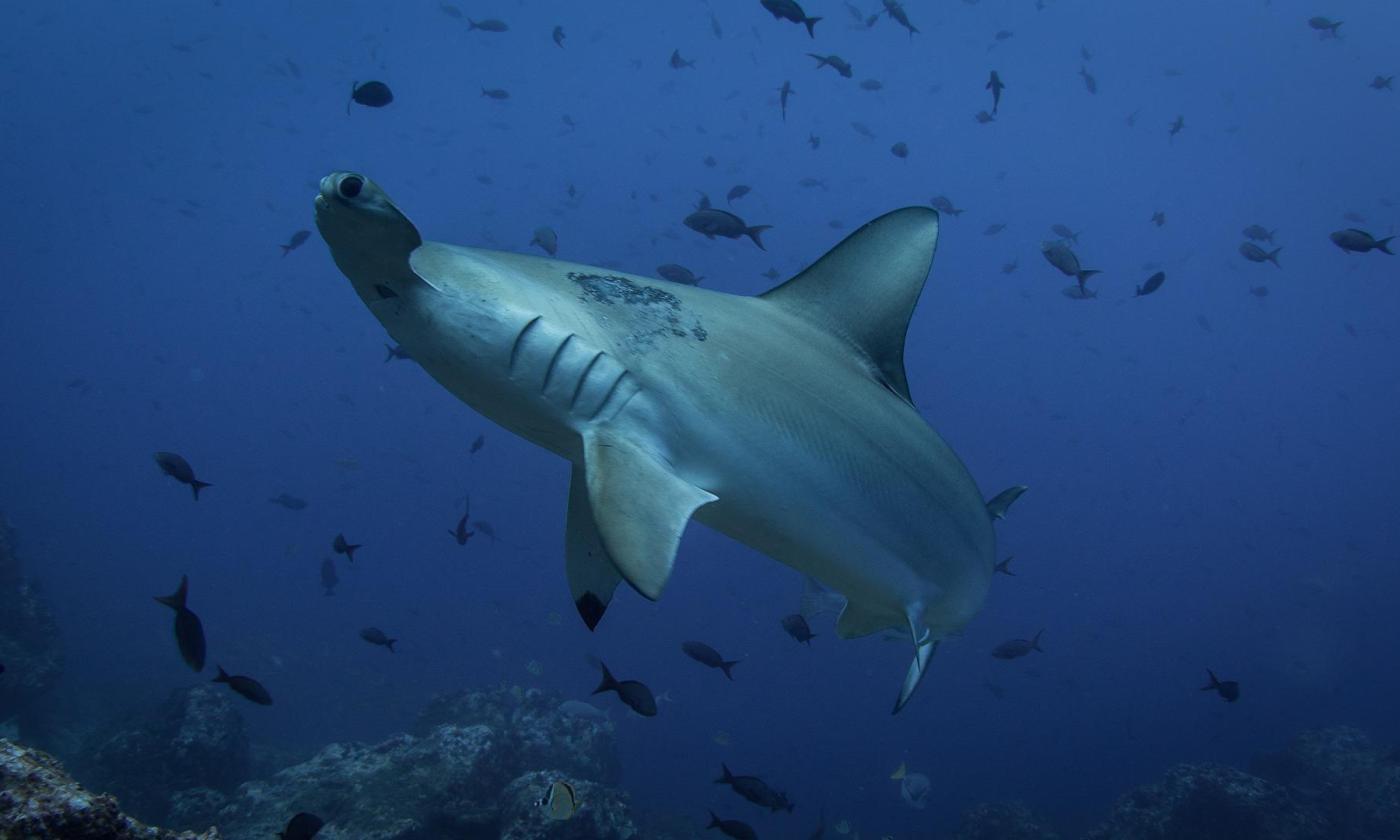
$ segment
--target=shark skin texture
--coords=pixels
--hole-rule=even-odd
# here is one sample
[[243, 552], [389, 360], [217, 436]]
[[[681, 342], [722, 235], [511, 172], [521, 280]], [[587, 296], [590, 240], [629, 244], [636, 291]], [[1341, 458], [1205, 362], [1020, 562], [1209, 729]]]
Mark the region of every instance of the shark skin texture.
[[893, 711], [907, 704], [940, 640], [958, 632], [978, 613], [990, 585], [996, 556], [992, 517], [966, 467], [913, 407], [903, 363], [904, 337], [932, 262], [938, 234], [937, 211], [904, 207], [868, 223], [795, 278], [753, 298], [552, 259], [426, 241], [384, 191], [362, 174], [339, 172], [324, 177], [315, 200], [317, 225], [338, 267], [391, 337], [449, 392], [506, 429], [567, 459], [573, 464], [565, 538], [566, 577], [581, 618], [594, 629], [623, 580], [648, 599], [661, 597], [683, 533], [691, 518], [809, 576], [847, 599], [836, 632], [847, 639], [890, 629], [907, 632], [915, 651]]

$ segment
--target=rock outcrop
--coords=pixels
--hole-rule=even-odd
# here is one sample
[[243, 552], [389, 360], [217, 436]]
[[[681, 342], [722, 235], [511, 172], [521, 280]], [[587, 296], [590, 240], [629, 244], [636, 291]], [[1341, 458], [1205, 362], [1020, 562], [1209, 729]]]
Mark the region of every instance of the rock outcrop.
[[123, 814], [113, 796], [91, 794], [66, 774], [58, 761], [45, 753], [0, 738], [0, 837], [20, 839], [61, 838], [65, 840], [221, 840], [219, 832], [212, 828], [202, 833], [176, 832], [147, 826]]
[[1021, 803], [981, 803], [968, 809], [962, 814], [959, 827], [952, 840], [1059, 840], [1059, 835], [1048, 827], [1045, 821]]
[[15, 549], [14, 534], [0, 515], [0, 664], [4, 664], [4, 673], [0, 675], [0, 722], [18, 717], [22, 727], [26, 714], [35, 709], [36, 701], [52, 688], [62, 674], [63, 664], [62, 648], [57, 626], [47, 605], [32, 583], [23, 576], [20, 562]]

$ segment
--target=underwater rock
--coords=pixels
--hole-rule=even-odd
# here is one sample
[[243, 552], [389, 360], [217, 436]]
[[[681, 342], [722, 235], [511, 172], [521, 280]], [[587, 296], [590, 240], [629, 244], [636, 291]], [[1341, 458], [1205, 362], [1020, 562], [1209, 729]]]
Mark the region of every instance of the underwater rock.
[[964, 811], [957, 831], [952, 840], [1059, 840], [1059, 835], [1048, 827], [1043, 819], [1034, 814], [1029, 808], [1018, 802], [1006, 803], [980, 803]]
[[219, 832], [212, 828], [202, 834], [169, 831], [144, 825], [123, 814], [112, 795], [92, 795], [67, 775], [58, 761], [45, 753], [0, 738], [0, 838], [63, 838], [67, 840], [220, 840]]
[[[250, 775], [250, 753], [243, 720], [226, 691], [211, 685], [202, 684], [173, 691], [167, 701], [153, 714], [95, 743], [78, 774], [91, 788], [115, 794], [128, 812], [148, 821], [167, 822], [173, 794], [192, 788], [207, 788], [230, 792]], [[182, 825], [198, 824], [186, 821]]]
[[18, 716], [21, 728], [25, 729], [27, 712], [38, 711], [36, 701], [54, 686], [63, 670], [63, 653], [57, 625], [48, 606], [29, 581], [23, 577], [19, 558], [16, 553], [13, 533], [4, 518], [0, 515], [0, 661], [6, 668], [0, 679], [0, 723]]
[[1137, 788], [1119, 800], [1107, 820], [1086, 835], [1084, 840], [1172, 840], [1188, 838], [1195, 840], [1336, 840], [1343, 835], [1333, 833], [1323, 815], [1288, 788], [1232, 768], [1209, 765], [1179, 765], [1169, 770], [1162, 781]]
[[541, 768], [555, 768], [568, 775], [612, 784], [620, 781], [621, 769], [615, 746], [613, 725], [609, 719], [560, 714], [559, 708], [564, 696], [543, 690], [499, 687], [481, 691], [460, 691], [435, 696], [421, 712], [410, 731], [419, 737], [445, 722], [463, 726], [484, 725], [504, 734], [518, 752], [518, 772]]
[[1302, 733], [1282, 752], [1258, 757], [1251, 764], [1251, 771], [1264, 778], [1293, 788], [1298, 796], [1320, 809], [1332, 824], [1336, 836], [1379, 837], [1400, 837], [1400, 750], [1375, 745], [1364, 732], [1348, 727], [1332, 727]]
[[[529, 772], [512, 781], [500, 797], [503, 801], [499, 837], [503, 840], [620, 840], [642, 836], [632, 818], [626, 793], [553, 770]], [[550, 821], [539, 802], [551, 785], [560, 780], [569, 782], [576, 791], [579, 810], [567, 821]]]

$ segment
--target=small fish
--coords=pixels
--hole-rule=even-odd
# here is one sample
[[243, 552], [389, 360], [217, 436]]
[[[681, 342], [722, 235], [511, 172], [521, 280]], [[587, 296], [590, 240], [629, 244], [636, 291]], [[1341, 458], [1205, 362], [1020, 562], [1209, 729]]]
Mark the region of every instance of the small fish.
[[497, 541], [497, 537], [493, 527], [489, 522], [479, 520], [475, 520], [473, 523], [478, 531], [484, 534], [493, 542]]
[[481, 96], [498, 101], [509, 100], [510, 94], [507, 90], [499, 88], [488, 89], [483, 87], [481, 90]]
[[1014, 36], [1014, 32], [1007, 30], [1000, 30], [994, 34], [994, 40], [999, 41], [1003, 41], [1008, 40]]
[[1281, 252], [1281, 247], [1267, 252], [1253, 242], [1244, 242], [1239, 247], [1239, 253], [1248, 260], [1257, 263], [1270, 262], [1281, 268], [1276, 256]]
[[725, 784], [748, 801], [774, 812], [784, 810], [790, 813], [794, 810], [794, 804], [789, 801], [785, 793], [776, 791], [756, 776], [736, 776], [732, 774], [723, 762], [721, 778], [713, 780], [715, 784]]
[[931, 790], [931, 780], [925, 774], [905, 771], [900, 778], [900, 792], [901, 798], [908, 806], [917, 810], [923, 810], [927, 807], [929, 794]]
[[670, 55], [669, 64], [672, 69], [695, 68], [695, 60], [684, 60], [679, 53], [678, 48]]
[[1379, 90], [1393, 90], [1392, 83], [1395, 76], [1386, 76], [1376, 75], [1369, 85], [1372, 89]]
[[1010, 274], [1015, 272], [1019, 265], [1019, 259], [1017, 258], [1009, 262], [1005, 263], [1000, 267], [1003, 274]]
[[1313, 16], [1308, 22], [1310, 27], [1319, 32], [1321, 37], [1339, 37], [1339, 28], [1343, 22], [1341, 21], [1333, 21], [1326, 17], [1320, 16]]
[[202, 671], [205, 663], [206, 643], [202, 624], [198, 616], [187, 608], [188, 582], [187, 576], [182, 576], [180, 585], [171, 596], [155, 596], [156, 601], [173, 609], [176, 613], [174, 627], [178, 648], [185, 663], [197, 672]]
[[786, 109], [788, 102], [788, 98], [795, 93], [789, 81], [785, 80], [783, 84], [778, 90], [780, 97], [780, 111], [784, 123], [786, 119]]
[[809, 33], [809, 37], [814, 38], [814, 25], [823, 18], [819, 17], [808, 17], [798, 3], [793, 0], [761, 0], [761, 5], [773, 15], [776, 20], [785, 20], [804, 25]]
[[212, 681], [216, 683], [225, 683], [235, 692], [254, 703], [269, 706], [273, 703], [271, 696], [259, 682], [250, 677], [239, 675], [228, 675], [221, 666], [216, 666], [219, 674]]
[[481, 450], [484, 446], [485, 438], [484, 440], [484, 435], [478, 435], [473, 441], [469, 448], [469, 454], [475, 454]]
[[860, 135], [869, 139], [875, 139], [876, 135], [870, 128], [863, 123], [854, 121], [850, 123], [853, 130], [855, 130]]
[[807, 141], [811, 149], [815, 150], [820, 147], [821, 142], [821, 138], [815, 134], [809, 133], [809, 137]]
[[1136, 287], [1135, 296], [1143, 296], [1151, 294], [1160, 288], [1166, 279], [1166, 274], [1160, 270], [1149, 277], [1143, 285]]
[[398, 640], [387, 636], [383, 631], [375, 627], [368, 627], [361, 630], [359, 635], [365, 641], [374, 645], [386, 647], [390, 653], [394, 653], [394, 645]]
[[776, 281], [781, 277], [780, 273], [775, 268], [771, 267], [766, 271], [759, 275], [771, 281]]
[[539, 247], [551, 256], [556, 255], [558, 247], [558, 238], [556, 232], [550, 227], [545, 226], [534, 229], [532, 238], [528, 244], [535, 245]]
[[791, 614], [781, 619], [781, 626], [788, 634], [798, 642], [810, 645], [810, 640], [816, 637], [812, 632], [805, 617], [800, 614]]
[[339, 582], [339, 578], [337, 572], [335, 564], [332, 558], [327, 557], [323, 559], [320, 569], [321, 584], [325, 590], [324, 596], [333, 596], [335, 593], [335, 589]]
[[745, 196], [752, 190], [748, 185], [739, 184], [731, 188], [726, 195], [726, 199], [728, 203]]
[[1097, 94], [1097, 83], [1095, 77], [1087, 71], [1087, 67], [1081, 64], [1081, 70], [1079, 71], [1086, 89], [1091, 94]]
[[312, 840], [324, 825], [323, 820], [317, 816], [308, 812], [299, 812], [288, 823], [285, 829], [277, 835], [282, 840]]
[[1093, 55], [1089, 49], [1085, 45], [1081, 45], [1081, 58], [1086, 62], [1093, 60]]
[[535, 806], [543, 810], [547, 819], [554, 821], [564, 821], [569, 819], [579, 810], [579, 801], [574, 787], [567, 781], [559, 780], [552, 783], [543, 797], [536, 801]]
[[[707, 826], [707, 830], [718, 828], [722, 834], [735, 840], [757, 840], [758, 836], [753, 828], [746, 823], [736, 820], [727, 820], [719, 818], [713, 811], [709, 811], [712, 820]], [[770, 0], [764, 0], [765, 6]]]
[[470, 510], [470, 497], [468, 494], [466, 502], [466, 509], [459, 521], [455, 529], [449, 531], [449, 535], [453, 536], [459, 546], [464, 546], [475, 533], [467, 529]]
[[809, 56], [817, 60], [817, 69], [828, 66], [830, 66], [838, 72], [842, 77], [851, 78], [853, 74], [852, 66], [839, 56], [834, 54], [825, 56], [813, 53], [808, 53]]
[[1102, 272], [1098, 270], [1082, 269], [1078, 258], [1063, 240], [1051, 240], [1042, 242], [1041, 249], [1042, 253], [1050, 264], [1067, 276], [1075, 278], [1081, 297], [1089, 296], [1085, 287], [1085, 283], [1089, 277]]
[[566, 35], [561, 25], [557, 25], [553, 27], [552, 36], [553, 41], [558, 47], [563, 48]]
[[991, 223], [983, 231], [983, 236], [994, 236], [1002, 232], [1008, 226], [1003, 223]]
[[684, 653], [691, 658], [712, 668], [720, 669], [728, 679], [732, 680], [731, 668], [735, 665], [740, 664], [740, 661], [727, 661], [713, 648], [701, 642], [695, 641], [686, 641], [681, 646]]
[[386, 355], [384, 364], [394, 360], [412, 360], [410, 353], [400, 345], [396, 344], [392, 345], [385, 343]]
[[1015, 555], [1010, 555], [994, 565], [994, 574], [999, 573], [1009, 576], [1016, 576], [1014, 572], [1010, 571], [1009, 565], [1014, 559]]
[[1169, 139], [1177, 135], [1184, 127], [1184, 116], [1180, 115], [1169, 125]]
[[276, 497], [269, 499], [270, 502], [284, 507], [290, 510], [297, 511], [305, 509], [308, 505], [306, 501], [300, 498], [290, 495], [285, 492]]
[[284, 257], [292, 251], [304, 244], [310, 236], [310, 231], [305, 229], [296, 231], [292, 234], [287, 244], [278, 246], [282, 249], [282, 256]]
[[759, 236], [765, 231], [771, 229], [772, 225], [761, 225], [749, 226], [743, 219], [732, 213], [722, 210], [707, 207], [693, 212], [683, 220], [685, 226], [702, 234], [708, 239], [713, 239], [717, 236], [733, 239], [747, 236], [761, 249], [766, 250]]
[[874, 92], [884, 89], [883, 83], [876, 79], [866, 79], [859, 82], [859, 87], [863, 90]]
[[1075, 232], [1067, 226], [1063, 224], [1055, 224], [1051, 226], [1051, 231], [1062, 239], [1078, 245], [1078, 236], [1083, 232]]
[[1152, 215], [1149, 221], [1159, 227], [1166, 225], [1166, 217], [1164, 211], [1156, 210]]
[[191, 466], [183, 457], [175, 453], [162, 451], [154, 453], [154, 458], [162, 472], [178, 481], [191, 487], [195, 501], [199, 501], [199, 491], [213, 485], [199, 480], [195, 476]]
[[479, 30], [484, 32], [497, 33], [507, 32], [509, 28], [507, 23], [498, 19], [486, 19], [478, 22], [468, 17], [468, 31]]
[[1389, 255], [1395, 254], [1389, 247], [1389, 243], [1395, 238], [1393, 236], [1378, 240], [1367, 232], [1354, 228], [1334, 232], [1330, 234], [1331, 241], [1344, 251], [1351, 253], [1364, 253], [1373, 250], [1377, 250]]
[[348, 115], [350, 102], [356, 103], [367, 107], [380, 108], [391, 104], [394, 100], [393, 94], [388, 85], [380, 81], [369, 81], [362, 84], [352, 81], [352, 95], [345, 109]]
[[332, 550], [337, 554], [342, 554], [346, 556], [348, 561], [353, 563], [354, 559], [353, 555], [355, 551], [362, 547], [362, 544], [352, 544], [348, 543], [343, 534], [337, 534], [333, 541]]
[[599, 660], [598, 665], [602, 671], [602, 681], [593, 692], [594, 695], [614, 690], [625, 704], [640, 715], [649, 717], [657, 715], [656, 699], [650, 689], [641, 682], [633, 680], [621, 681], [616, 680], [604, 664]]
[[986, 507], [990, 518], [995, 521], [1005, 518], [1007, 512], [1013, 503], [1019, 499], [1022, 494], [1027, 491], [1028, 487], [1024, 485], [1015, 485], [1000, 492], [986, 502]]
[[1003, 642], [994, 648], [991, 655], [996, 658], [1007, 660], [1019, 658], [1028, 655], [1031, 651], [1043, 652], [1039, 645], [1039, 640], [1043, 632], [1041, 629], [1032, 639], [1016, 639]]
[[990, 74], [990, 78], [984, 89], [991, 90], [994, 101], [994, 106], [992, 110], [992, 115], [996, 114], [999, 107], [999, 102], [1001, 94], [1005, 87], [996, 70], [992, 70]]
[[717, 159], [712, 155], [707, 155], [702, 161], [705, 166], [713, 168], [717, 165]]
[[695, 275], [690, 269], [678, 264], [667, 264], [656, 267], [657, 274], [662, 278], [672, 282], [693, 286], [698, 284], [704, 277]]
[[995, 121], [995, 116], [985, 110], [981, 110], [974, 115], [974, 119], [980, 124], [986, 124]]
[[1261, 299], [1269, 296], [1270, 292], [1269, 287], [1262, 285], [1260, 286], [1254, 286], [1249, 288], [1250, 294]]
[[965, 210], [956, 208], [951, 200], [945, 196], [940, 195], [932, 198], [929, 205], [941, 213], [945, 213], [955, 217], [961, 215]]
[[1252, 224], [1243, 230], [1244, 237], [1252, 241], [1262, 241], [1272, 244], [1275, 231], [1271, 231], [1258, 224]]
[[442, 12], [447, 15], [454, 18], [461, 19], [463, 15], [460, 9], [451, 4], [445, 3], [441, 3], [439, 7]]
[[900, 159], [907, 159], [909, 152], [906, 142], [900, 141], [892, 145], [890, 149], [891, 154]]
[[1212, 671], [1208, 668], [1209, 684], [1199, 690], [1204, 691], [1216, 691], [1225, 701], [1233, 703], [1239, 699], [1240, 693], [1240, 687], [1238, 681], [1220, 681]]
[[882, 0], [885, 12], [898, 23], [909, 31], [910, 37], [920, 31], [911, 23], [901, 3], [896, 0]]

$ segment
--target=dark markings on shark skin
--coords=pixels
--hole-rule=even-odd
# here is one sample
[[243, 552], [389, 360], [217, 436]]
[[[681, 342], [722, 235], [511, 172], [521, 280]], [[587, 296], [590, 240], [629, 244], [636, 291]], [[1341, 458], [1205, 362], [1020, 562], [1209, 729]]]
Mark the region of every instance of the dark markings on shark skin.
[[618, 304], [632, 308], [633, 327], [630, 339], [638, 350], [655, 349], [659, 337], [669, 335], [678, 338], [693, 338], [699, 341], [707, 341], [708, 333], [697, 319], [687, 327], [682, 321], [682, 303], [676, 295], [659, 288], [639, 284], [625, 277], [570, 272], [565, 276], [580, 287], [579, 299], [611, 306]]

